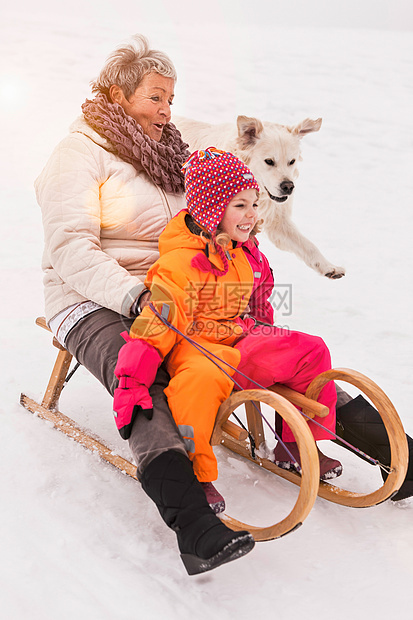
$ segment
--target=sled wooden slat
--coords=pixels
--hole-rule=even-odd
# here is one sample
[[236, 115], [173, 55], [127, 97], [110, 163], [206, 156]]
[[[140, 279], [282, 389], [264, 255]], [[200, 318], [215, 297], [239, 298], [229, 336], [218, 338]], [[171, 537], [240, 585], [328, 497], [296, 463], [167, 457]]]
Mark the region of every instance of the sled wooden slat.
[[232, 437], [240, 441], [247, 439], [248, 435], [247, 431], [231, 421], [227, 420], [222, 427], [225, 432]]
[[327, 416], [329, 413], [329, 408], [326, 406], [320, 403], [315, 399], [311, 399], [301, 394], [282, 384], [275, 384], [269, 387], [268, 389], [282, 396], [298, 407], [311, 418], [315, 416], [322, 418]]
[[260, 403], [258, 402], [253, 403], [251, 400], [245, 403], [246, 414], [248, 427], [257, 447], [261, 445], [265, 439], [265, 437], [262, 418], [259, 412], [261, 411]]
[[59, 411], [53, 411], [41, 405], [27, 396], [22, 394], [20, 398], [20, 402], [24, 407], [37, 416], [52, 423], [56, 428], [88, 449], [96, 453], [106, 461], [136, 480], [136, 467], [131, 463], [122, 457], [113, 453], [113, 451], [104, 444], [101, 439], [95, 438], [87, 431], [78, 426], [74, 421]]
[[53, 410], [57, 405], [72, 359], [72, 355], [64, 349], [60, 349], [56, 359], [42, 403], [45, 408]]
[[52, 332], [47, 324], [45, 317], [41, 316], [43, 317], [37, 317], [35, 321], [36, 324], [41, 327], [50, 332]]

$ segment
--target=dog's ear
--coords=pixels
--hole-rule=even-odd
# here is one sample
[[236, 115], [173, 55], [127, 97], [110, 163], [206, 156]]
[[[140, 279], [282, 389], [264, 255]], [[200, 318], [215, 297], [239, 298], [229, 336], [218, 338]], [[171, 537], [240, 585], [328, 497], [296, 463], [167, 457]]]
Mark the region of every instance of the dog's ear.
[[292, 134], [297, 136], [301, 138], [302, 137], [309, 133], [318, 131], [320, 129], [322, 122], [321, 118], [314, 120], [308, 118], [294, 126], [288, 127], [288, 129]]
[[238, 135], [238, 139], [237, 141], [241, 149], [245, 149], [254, 145], [257, 141], [263, 129], [262, 123], [259, 119], [240, 115], [237, 119]]

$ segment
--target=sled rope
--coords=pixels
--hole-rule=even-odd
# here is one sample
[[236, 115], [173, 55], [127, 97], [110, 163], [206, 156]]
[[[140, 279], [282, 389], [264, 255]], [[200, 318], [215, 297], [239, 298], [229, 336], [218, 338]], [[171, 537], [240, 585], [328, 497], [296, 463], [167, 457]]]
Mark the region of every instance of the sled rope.
[[[221, 366], [213, 358], [225, 364], [233, 370], [239, 372], [237, 369], [208, 350], [188, 336], [184, 334], [177, 328], [170, 323], [167, 319], [169, 312], [169, 306], [164, 303], [161, 315], [151, 302], [149, 306], [156, 316], [169, 328], [176, 333], [180, 335], [213, 363], [241, 390], [244, 388]], [[291, 459], [298, 472], [301, 472], [301, 468], [294, 457], [284, 443], [276, 431], [254, 402], [252, 400], [252, 403], [277, 440], [281, 443], [288, 455]], [[240, 372], [239, 374], [252, 381], [248, 376]], [[268, 391], [257, 383], [256, 385]], [[246, 429], [248, 433], [250, 437], [250, 432]], [[164, 311], [167, 307], [168, 312]], [[254, 444], [255, 449], [255, 441]]]
[[[228, 377], [235, 383], [241, 391], [243, 387], [212, 358], [214, 358], [253, 383], [261, 389], [267, 391], [269, 390], [218, 356], [211, 352], [200, 344], [195, 342], [192, 338], [184, 334], [167, 320], [169, 313], [169, 305], [163, 304], [162, 313], [158, 312], [152, 302], [148, 305], [153, 313], [170, 329], [181, 336], [199, 351], [213, 363]], [[389, 474], [391, 469], [362, 451], [345, 440], [332, 431], [326, 428], [308, 415], [301, 411], [300, 413], [306, 418], [325, 430], [339, 442], [346, 446], [354, 452], [361, 455], [372, 464], [378, 466]], [[295, 462], [295, 459], [283, 442], [276, 431], [268, 421], [264, 415], [252, 400], [252, 403], [277, 440], [281, 442], [281, 444], [292, 460], [299, 473], [301, 470], [299, 464]]]

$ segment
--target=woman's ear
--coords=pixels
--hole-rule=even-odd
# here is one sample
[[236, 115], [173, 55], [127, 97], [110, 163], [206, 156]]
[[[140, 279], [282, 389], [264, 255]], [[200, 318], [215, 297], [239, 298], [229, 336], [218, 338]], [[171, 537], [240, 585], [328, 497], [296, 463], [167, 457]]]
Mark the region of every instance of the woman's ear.
[[123, 102], [125, 98], [124, 94], [121, 88], [117, 85], [112, 85], [109, 89], [109, 94], [110, 96], [112, 101], [122, 105]]

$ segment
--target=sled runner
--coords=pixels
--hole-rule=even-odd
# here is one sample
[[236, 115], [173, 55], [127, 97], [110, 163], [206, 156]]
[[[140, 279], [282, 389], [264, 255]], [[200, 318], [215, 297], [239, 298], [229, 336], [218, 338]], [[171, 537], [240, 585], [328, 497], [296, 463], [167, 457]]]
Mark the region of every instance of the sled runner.
[[[248, 529], [257, 541], [269, 540], [280, 537], [298, 527], [308, 515], [318, 495], [332, 502], [354, 507], [367, 507], [380, 503], [397, 492], [405, 478], [408, 461], [408, 450], [406, 436], [396, 410], [384, 392], [372, 381], [360, 373], [346, 369], [334, 369], [321, 374], [313, 380], [304, 396], [278, 383], [267, 390], [253, 389], [235, 392], [220, 406], [211, 440], [212, 445], [220, 444], [263, 468], [300, 486], [298, 497], [290, 513], [278, 523], [265, 527], [259, 527], [243, 523], [227, 515], [222, 517], [228, 526], [236, 530]], [[391, 461], [386, 481], [376, 491], [368, 493], [355, 493], [319, 480], [319, 462], [315, 443], [305, 418], [322, 417], [327, 416], [328, 408], [317, 402], [317, 398], [324, 385], [330, 380], [343, 380], [356, 386], [369, 398], [379, 412], [388, 434], [391, 452]], [[19, 402], [35, 415], [52, 422], [54, 426], [136, 480], [136, 469], [133, 464], [116, 454], [97, 437], [80, 427], [57, 409], [61, 392], [73, 371], [68, 373], [73, 356], [53, 337], [53, 345], [59, 350], [42, 402], [38, 403], [22, 393]], [[279, 468], [269, 459], [258, 456], [257, 450], [265, 439], [264, 421], [270, 426], [260, 409], [260, 403], [264, 403], [270, 407], [289, 425], [295, 436], [301, 458], [301, 474]], [[240, 405], [245, 405], [247, 427], [233, 423], [228, 418]], [[39, 317], [35, 323], [50, 332], [44, 317]]]
[[[396, 493], [405, 479], [408, 463], [408, 446], [406, 436], [400, 419], [392, 403], [383, 391], [369, 378], [356, 371], [348, 369], [332, 369], [317, 376], [308, 388], [305, 397], [283, 386], [275, 385], [266, 390], [247, 390], [233, 393], [220, 407], [211, 441], [213, 445], [220, 443], [234, 452], [252, 461], [258, 465], [298, 485], [303, 489], [307, 463], [302, 462], [302, 475], [278, 467], [270, 460], [253, 454], [250, 442], [228, 436], [222, 429], [222, 425], [230, 414], [240, 405], [245, 403], [249, 430], [257, 446], [265, 440], [263, 419], [256, 407], [251, 406], [254, 401], [269, 404], [279, 413], [281, 412], [279, 403], [271, 397], [282, 395], [292, 403], [300, 407], [310, 418], [315, 414], [323, 418], [323, 413], [314, 409], [311, 415], [311, 405], [321, 405], [315, 401], [323, 387], [329, 380], [341, 380], [352, 384], [362, 391], [373, 403], [380, 415], [388, 435], [391, 453], [391, 462], [388, 468], [377, 462], [373, 463], [384, 468], [388, 474], [386, 481], [375, 491], [367, 493], [356, 493], [317, 479], [317, 493], [321, 497], [332, 502], [355, 508], [371, 507], [384, 501]], [[238, 522], [227, 516], [226, 523], [234, 529], [249, 529], [257, 540], [268, 540], [269, 531], [261, 528], [258, 532], [252, 527]], [[294, 521], [295, 513], [294, 508], [289, 517], [272, 528], [271, 533], [282, 535], [290, 530], [283, 531]], [[317, 477], [318, 479], [318, 456], [317, 458]], [[281, 416], [288, 422], [287, 416]], [[298, 437], [294, 428], [298, 445]], [[278, 393], [271, 395], [271, 391]]]

